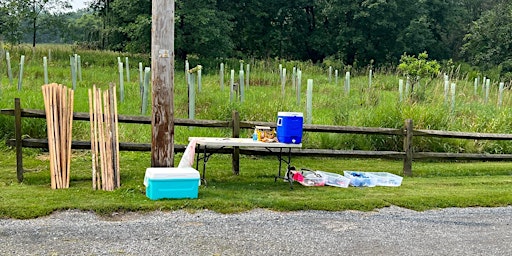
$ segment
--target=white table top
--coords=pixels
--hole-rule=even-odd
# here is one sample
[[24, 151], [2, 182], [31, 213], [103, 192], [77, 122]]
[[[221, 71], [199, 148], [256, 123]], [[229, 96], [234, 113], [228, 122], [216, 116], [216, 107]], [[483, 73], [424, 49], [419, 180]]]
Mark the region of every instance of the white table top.
[[301, 148], [303, 144], [293, 144], [274, 142], [270, 142], [268, 143], [259, 141], [255, 141], [251, 138], [238, 138], [206, 137], [189, 137], [189, 141], [196, 140], [197, 144], [209, 146], [213, 146], [244, 147], [252, 147], [275, 148]]

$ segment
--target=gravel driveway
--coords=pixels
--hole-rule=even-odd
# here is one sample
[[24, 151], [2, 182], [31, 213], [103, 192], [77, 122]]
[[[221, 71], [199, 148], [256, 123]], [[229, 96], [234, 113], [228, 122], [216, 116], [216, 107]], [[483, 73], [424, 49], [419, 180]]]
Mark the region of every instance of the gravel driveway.
[[220, 214], [210, 211], [203, 211], [191, 214], [183, 211], [120, 214], [105, 218], [88, 212], [72, 211], [59, 212], [46, 217], [28, 220], [0, 219], [0, 255], [512, 255], [512, 206], [495, 208], [452, 208], [419, 212], [396, 207], [391, 207], [371, 212], [347, 211], [335, 212], [313, 211], [287, 212], [275, 212], [261, 209], [239, 214]]

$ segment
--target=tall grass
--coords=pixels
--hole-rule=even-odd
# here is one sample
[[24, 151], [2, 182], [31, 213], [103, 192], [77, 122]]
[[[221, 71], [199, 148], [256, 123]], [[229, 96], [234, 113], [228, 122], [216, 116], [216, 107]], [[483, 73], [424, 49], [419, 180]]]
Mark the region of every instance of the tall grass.
[[[415, 101], [407, 98], [399, 103], [398, 88], [398, 79], [403, 78], [388, 69], [374, 71], [372, 87], [368, 87], [368, 76], [365, 70], [353, 72], [360, 75], [351, 77], [351, 93], [345, 93], [343, 84], [344, 72], [340, 72], [338, 84], [328, 80], [327, 68], [313, 63], [276, 60], [244, 60], [244, 65], [251, 64], [250, 87], [246, 92], [245, 102], [230, 102], [229, 81], [230, 70], [234, 68], [237, 80], [241, 60], [210, 60], [190, 59], [190, 66], [203, 65], [202, 91], [196, 94], [196, 119], [230, 120], [232, 111], [238, 111], [242, 120], [275, 122], [278, 111], [306, 112], [306, 79], [313, 79], [313, 124], [398, 128], [403, 127], [405, 119], [413, 119], [415, 128], [475, 132], [509, 133], [511, 129], [512, 113], [509, 109], [512, 102], [510, 93], [506, 89], [502, 107], [497, 106], [497, 81], [493, 82], [489, 100], [486, 104], [481, 86], [477, 95], [473, 93], [473, 82], [458, 74], [463, 79], [451, 81], [457, 83], [456, 106], [452, 112], [450, 103], [444, 101], [444, 82], [438, 77], [426, 86], [415, 88], [422, 91], [423, 100]], [[43, 78], [42, 57], [51, 53], [49, 64], [49, 81], [71, 86], [71, 74], [69, 66], [69, 55], [76, 54], [81, 55], [83, 80], [78, 82], [75, 94], [75, 112], [88, 112], [88, 102], [87, 89], [95, 85], [106, 88], [111, 83], [118, 84], [117, 57], [129, 57], [131, 65], [131, 81], [125, 81], [125, 102], [118, 102], [119, 115], [140, 115], [141, 103], [139, 89], [137, 63], [142, 62], [144, 67], [150, 65], [149, 56], [111, 52], [85, 51], [69, 46], [42, 45], [34, 49], [24, 46], [9, 49], [14, 77], [13, 85], [9, 84], [3, 58], [0, 73], [1, 85], [0, 108], [13, 108], [13, 98], [21, 98], [23, 108], [44, 109], [41, 88]], [[392, 136], [304, 133], [304, 147], [315, 148], [381, 150], [402, 150], [401, 138]], [[512, 144], [505, 141], [475, 141], [416, 137], [414, 143], [419, 151], [512, 153]], [[176, 62], [174, 93], [175, 118], [188, 118], [188, 90], [184, 81], [183, 63]], [[151, 129], [148, 125], [120, 124], [120, 141], [149, 143], [151, 139]], [[230, 129], [175, 127], [176, 143], [186, 143], [189, 136], [230, 136]], [[24, 136], [46, 137], [44, 120], [24, 118], [23, 129]], [[300, 105], [296, 101], [296, 91], [291, 85], [291, 71], [295, 65], [303, 71]], [[89, 123], [76, 121], [73, 127], [73, 138], [87, 140], [89, 136]], [[0, 137], [12, 137], [12, 117], [0, 116]], [[22, 91], [18, 92], [16, 87], [19, 61], [21, 54], [27, 56]], [[280, 63], [286, 68], [288, 76], [285, 97], [282, 96], [278, 67]], [[220, 90], [218, 69], [221, 62], [225, 63], [225, 88]], [[250, 131], [245, 131], [241, 136], [250, 136]]]

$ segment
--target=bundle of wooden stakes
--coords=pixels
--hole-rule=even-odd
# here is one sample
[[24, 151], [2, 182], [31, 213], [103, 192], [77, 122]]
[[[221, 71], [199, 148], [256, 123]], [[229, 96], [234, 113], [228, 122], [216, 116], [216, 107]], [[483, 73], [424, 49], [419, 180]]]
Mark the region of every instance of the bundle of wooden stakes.
[[44, 99], [47, 124], [48, 144], [50, 155], [50, 165], [51, 185], [52, 189], [69, 188], [69, 181], [71, 153], [72, 132], [73, 106], [74, 95], [73, 90], [59, 84], [54, 83], [41, 86]]
[[118, 121], [117, 108], [116, 91], [115, 87], [111, 84], [108, 90], [103, 92], [95, 86], [88, 91], [89, 97], [90, 126], [91, 140], [92, 164], [92, 182], [94, 190], [103, 190], [112, 191], [120, 186], [119, 152], [118, 131]]

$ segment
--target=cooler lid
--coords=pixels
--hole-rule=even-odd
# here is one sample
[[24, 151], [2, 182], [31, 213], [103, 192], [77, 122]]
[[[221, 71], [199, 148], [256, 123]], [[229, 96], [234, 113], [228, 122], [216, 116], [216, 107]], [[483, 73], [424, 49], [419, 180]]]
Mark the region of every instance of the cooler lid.
[[278, 112], [278, 116], [284, 116], [299, 117], [303, 117], [303, 113], [301, 112]]
[[164, 167], [158, 167], [154, 168], [148, 168], [146, 169], [145, 178], [146, 180], [146, 178], [154, 180], [161, 179], [168, 179], [172, 178], [175, 179], [196, 178], [200, 178], [200, 175], [198, 171], [191, 167], [180, 168]]

